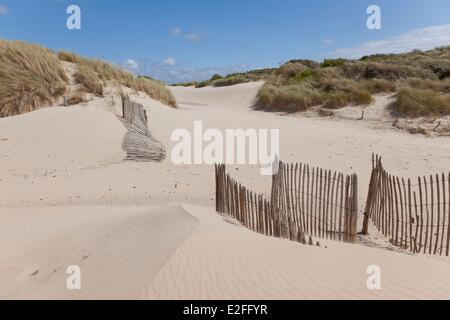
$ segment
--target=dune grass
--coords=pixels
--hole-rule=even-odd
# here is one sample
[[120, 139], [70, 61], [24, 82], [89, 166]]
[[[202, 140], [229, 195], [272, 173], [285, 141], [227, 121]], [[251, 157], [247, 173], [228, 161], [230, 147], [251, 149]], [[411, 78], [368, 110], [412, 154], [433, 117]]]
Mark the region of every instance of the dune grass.
[[0, 117], [12, 116], [32, 111], [43, 105], [49, 105], [53, 103], [65, 93], [68, 80], [66, 76], [62, 65], [59, 59], [49, 50], [39, 46], [18, 41], [12, 41], [0, 40]]
[[103, 96], [103, 82], [99, 79], [97, 75], [92, 69], [85, 65], [79, 65], [76, 72], [75, 77], [76, 82], [81, 85], [82, 91], [92, 93], [99, 96]]
[[91, 93], [99, 96], [103, 95], [104, 87], [110, 83], [127, 87], [144, 92], [152, 98], [172, 107], [176, 107], [176, 100], [162, 82], [147, 78], [136, 78], [130, 73], [108, 63], [99, 60], [83, 58], [71, 52], [61, 51], [57, 54], [46, 48], [40, 46], [19, 41], [0, 40], [0, 117], [17, 115], [35, 110], [40, 107], [54, 104], [66, 94], [69, 86], [68, 79], [61, 61], [65, 61], [77, 64], [77, 70], [75, 74], [75, 81], [80, 85], [80, 89], [66, 97], [68, 104], [72, 104], [85, 101], [85, 93]]
[[418, 117], [443, 116], [450, 115], [450, 95], [446, 94], [441, 94], [435, 91], [428, 89], [416, 89], [409, 87], [404, 87], [398, 90], [396, 102], [392, 106], [392, 110], [399, 115], [413, 118]]
[[246, 72], [234, 73], [223, 76], [215, 73], [209, 80], [191, 82], [177, 83], [172, 84], [172, 86], [183, 86], [187, 87], [190, 86], [194, 86], [197, 88], [203, 88], [209, 86], [216, 87], [220, 87], [229, 86], [256, 81], [263, 80], [273, 76], [278, 69], [272, 68], [267, 69], [259, 69]]
[[86, 92], [102, 96], [104, 87], [109, 83], [124, 86], [138, 91], [142, 91], [150, 97], [172, 107], [176, 107], [176, 101], [171, 93], [162, 82], [146, 77], [135, 78], [132, 74], [113, 65], [100, 60], [83, 58], [73, 53], [64, 51], [60, 51], [57, 56], [62, 60], [77, 64], [78, 68], [75, 76], [76, 80]]
[[324, 60], [321, 64], [306, 60], [292, 60], [280, 66], [274, 73], [264, 79], [266, 83], [258, 94], [256, 107], [267, 110], [286, 111], [303, 111], [312, 106], [319, 105], [325, 108], [336, 109], [351, 105], [369, 105], [373, 103], [373, 95], [381, 93], [394, 93], [398, 91], [396, 107], [398, 114], [411, 117], [445, 115], [448, 109], [448, 99], [446, 95], [450, 93], [450, 47], [423, 52], [415, 51], [407, 54], [395, 55], [376, 55], [363, 58], [359, 60], [335, 59]]
[[164, 84], [158, 81], [156, 81], [143, 77], [141, 77], [134, 80], [131, 86], [135, 90], [144, 92], [146, 94], [150, 97], [163, 103], [167, 105], [175, 108], [177, 106], [175, 98], [170, 91], [166, 88]]
[[304, 111], [309, 107], [321, 104], [324, 102], [324, 96], [319, 91], [309, 87], [299, 85], [277, 86], [266, 84], [259, 92], [258, 97], [257, 108], [269, 111], [282, 111], [291, 112]]

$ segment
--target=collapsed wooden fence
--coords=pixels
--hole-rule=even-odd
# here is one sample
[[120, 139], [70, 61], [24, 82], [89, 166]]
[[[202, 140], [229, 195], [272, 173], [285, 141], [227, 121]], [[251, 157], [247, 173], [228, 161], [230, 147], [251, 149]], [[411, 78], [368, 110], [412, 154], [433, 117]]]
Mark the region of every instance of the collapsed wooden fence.
[[123, 141], [122, 148], [127, 154], [126, 160], [143, 161], [151, 161], [158, 162], [164, 160], [166, 156], [166, 151], [163, 145], [154, 138], [148, 128], [148, 121], [147, 114], [142, 105], [131, 101], [126, 98], [122, 98], [122, 111], [124, 123], [128, 131], [127, 132]]
[[409, 250], [414, 253], [420, 253], [450, 256], [450, 173], [426, 177], [417, 177], [417, 182], [391, 175], [384, 170], [380, 156], [373, 156], [373, 168], [366, 205], [363, 233], [368, 233], [369, 220], [372, 220], [376, 227], [384, 236], [388, 237], [393, 245]]
[[312, 237], [323, 238], [351, 242], [356, 239], [357, 209], [357, 188], [358, 184], [356, 175], [347, 176], [318, 168], [311, 168], [303, 164], [289, 165], [280, 162], [278, 171], [272, 178], [272, 189], [270, 199], [250, 191], [230, 177], [226, 172], [225, 165], [216, 165], [216, 211], [230, 215], [251, 230], [270, 236], [284, 238], [303, 243], [312, 242]]

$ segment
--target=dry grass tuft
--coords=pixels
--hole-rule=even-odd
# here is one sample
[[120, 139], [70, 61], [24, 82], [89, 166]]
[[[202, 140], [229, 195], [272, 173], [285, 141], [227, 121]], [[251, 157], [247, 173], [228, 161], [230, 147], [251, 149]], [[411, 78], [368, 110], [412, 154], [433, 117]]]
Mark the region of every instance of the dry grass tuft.
[[425, 90], [416, 89], [408, 87], [404, 87], [399, 90], [397, 95], [397, 99], [392, 106], [393, 111], [402, 116], [410, 117], [414, 118], [418, 117], [441, 116], [450, 115], [450, 95], [441, 94], [435, 91], [429, 89]]
[[48, 105], [54, 103], [56, 99], [63, 95], [66, 90], [67, 78], [60, 60], [49, 50], [39, 46], [18, 41], [10, 41], [0, 40], [0, 117], [12, 116], [32, 111], [44, 105]]
[[103, 96], [103, 83], [92, 69], [85, 65], [79, 65], [75, 75], [75, 79], [78, 84], [80, 84], [82, 89], [86, 92], [92, 93], [99, 96]]
[[80, 91], [76, 91], [70, 95], [67, 100], [67, 103], [69, 106], [78, 104], [80, 103], [87, 102], [87, 100], [84, 92]]
[[294, 112], [303, 111], [310, 107], [322, 104], [323, 102], [323, 95], [317, 90], [307, 87], [308, 86], [296, 85], [282, 86], [282, 87], [266, 84], [261, 89], [258, 95], [257, 108], [268, 111], [281, 111]]
[[162, 82], [152, 79], [144, 77], [135, 78], [132, 74], [113, 65], [100, 60], [83, 58], [73, 53], [64, 51], [60, 51], [57, 56], [64, 61], [75, 63], [79, 66], [76, 75], [76, 80], [86, 92], [102, 96], [103, 92], [103, 88], [109, 83], [134, 89], [138, 91], [142, 91], [150, 97], [172, 107], [176, 107], [176, 101], [171, 93]]
[[141, 77], [134, 80], [132, 87], [137, 90], [146, 93], [150, 97], [174, 108], [177, 106], [176, 101], [174, 97], [171, 92], [167, 89], [163, 83], [155, 80], [148, 79], [148, 78]]

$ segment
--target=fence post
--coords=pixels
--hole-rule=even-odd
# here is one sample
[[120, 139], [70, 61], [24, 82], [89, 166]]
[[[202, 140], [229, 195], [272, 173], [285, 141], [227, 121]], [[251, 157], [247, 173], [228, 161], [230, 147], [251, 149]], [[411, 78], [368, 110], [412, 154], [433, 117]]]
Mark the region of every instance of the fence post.
[[378, 176], [378, 163], [376, 166], [375, 164], [373, 159], [372, 158], [373, 166], [370, 182], [369, 185], [368, 193], [365, 210], [364, 215], [363, 227], [361, 233], [362, 235], [366, 235], [368, 234], [369, 222], [372, 215], [372, 203], [374, 196], [374, 188], [377, 184], [375, 182]]

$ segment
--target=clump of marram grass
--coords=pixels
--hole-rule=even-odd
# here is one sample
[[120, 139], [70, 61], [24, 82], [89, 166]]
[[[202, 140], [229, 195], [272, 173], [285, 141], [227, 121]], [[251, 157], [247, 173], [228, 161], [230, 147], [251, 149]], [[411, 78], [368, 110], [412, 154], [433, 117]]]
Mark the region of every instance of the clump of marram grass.
[[324, 104], [323, 103], [323, 107], [329, 109], [336, 109], [351, 105], [358, 105], [365, 106], [369, 105], [373, 103], [373, 98], [369, 92], [362, 88], [354, 88], [347, 91], [342, 91], [344, 90], [334, 92], [329, 94], [328, 95]]
[[174, 97], [170, 91], [161, 83], [157, 81], [142, 77], [135, 79], [132, 85], [132, 88], [138, 91], [142, 91], [150, 97], [163, 103], [175, 108], [176, 106], [176, 101]]
[[65, 61], [77, 64], [78, 69], [76, 73], [76, 80], [86, 92], [102, 96], [104, 87], [109, 83], [124, 86], [138, 91], [142, 91], [150, 97], [172, 107], [176, 107], [176, 100], [172, 94], [161, 81], [144, 77], [135, 78], [132, 74], [113, 65], [100, 60], [83, 58], [73, 53], [61, 51], [58, 54], [59, 58]]
[[423, 90], [407, 87], [403, 87], [398, 91], [396, 100], [392, 105], [392, 110], [399, 115], [414, 118], [418, 117], [441, 116], [450, 115], [450, 95], [441, 94], [432, 90]]
[[397, 88], [396, 83], [382, 79], [372, 79], [370, 80], [363, 80], [359, 82], [361, 86], [371, 94], [387, 93], [391, 93], [396, 92]]
[[17, 41], [10, 41], [0, 40], [0, 117], [4, 117], [16, 115], [32, 111], [42, 106], [52, 104], [65, 93], [68, 80], [61, 63], [55, 55], [49, 50], [40, 46]]
[[322, 104], [324, 101], [323, 95], [317, 90], [308, 86], [297, 85], [279, 86], [275, 86], [267, 84], [260, 89], [256, 106], [259, 109], [270, 111], [281, 111], [294, 112], [303, 111], [310, 107]]
[[87, 102], [87, 100], [84, 92], [79, 90], [78, 90], [73, 93], [70, 94], [66, 102], [68, 103], [66, 104], [70, 106], [85, 102]]
[[77, 83], [81, 85], [81, 87], [85, 92], [92, 93], [99, 96], [103, 96], [103, 82], [99, 78], [95, 72], [86, 65], [79, 65], [77, 70], [75, 74], [75, 79]]
[[82, 59], [81, 57], [72, 52], [61, 50], [57, 53], [57, 55], [60, 60], [72, 63], [80, 63]]
[[406, 84], [410, 87], [415, 89], [424, 90], [432, 90], [436, 92], [449, 93], [450, 93], [450, 80], [439, 80], [421, 79], [414, 78], [406, 80]]
[[231, 86], [244, 83], [250, 82], [251, 80], [242, 76], [236, 75], [237, 76], [233, 76], [224, 78], [217, 79], [213, 81], [212, 82], [212, 86], [216, 87], [220, 87]]

